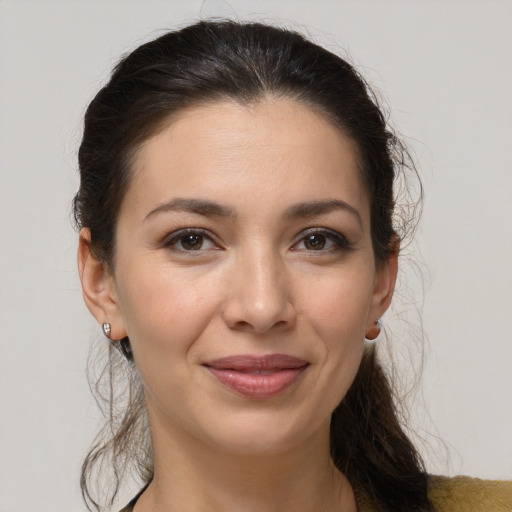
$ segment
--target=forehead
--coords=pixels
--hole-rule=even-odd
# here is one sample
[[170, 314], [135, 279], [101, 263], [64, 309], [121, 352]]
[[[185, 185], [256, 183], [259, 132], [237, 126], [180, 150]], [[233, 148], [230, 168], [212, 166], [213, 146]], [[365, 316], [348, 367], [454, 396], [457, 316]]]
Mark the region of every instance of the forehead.
[[147, 140], [137, 152], [133, 167], [133, 179], [127, 195], [132, 203], [139, 195], [151, 201], [168, 200], [172, 197], [207, 196], [223, 203], [237, 200], [240, 195], [256, 196], [262, 201], [279, 193], [285, 198], [292, 195], [295, 200], [325, 199], [325, 195], [340, 194], [361, 206], [366, 196], [358, 164], [357, 151], [354, 142], [313, 108], [293, 100], [268, 98], [249, 105], [226, 100], [189, 108], [172, 117], [159, 133]]

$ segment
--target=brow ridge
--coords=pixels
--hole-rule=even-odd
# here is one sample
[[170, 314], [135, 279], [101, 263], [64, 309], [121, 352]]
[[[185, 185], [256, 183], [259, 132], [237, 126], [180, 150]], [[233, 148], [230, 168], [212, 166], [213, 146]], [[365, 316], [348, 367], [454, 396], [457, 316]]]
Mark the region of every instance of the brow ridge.
[[307, 218], [329, 213], [339, 209], [346, 211], [356, 217], [357, 220], [361, 228], [363, 227], [362, 218], [358, 210], [345, 201], [338, 199], [331, 199], [327, 200], [300, 203], [292, 206], [284, 212], [283, 217], [288, 219], [303, 218]]
[[[145, 220], [157, 214], [175, 211], [182, 211], [207, 216], [234, 217], [234, 213], [231, 208], [208, 200], [192, 198], [176, 198], [167, 202], [160, 204], [146, 215]], [[308, 218], [321, 215], [326, 214], [338, 209], [346, 211], [354, 216], [362, 229], [363, 225], [361, 216], [358, 210], [343, 200], [337, 199], [330, 199], [328, 200], [305, 202], [294, 205], [287, 209], [283, 214], [283, 218], [287, 220], [301, 218]]]
[[182, 211], [207, 216], [214, 216], [229, 217], [233, 216], [233, 210], [230, 208], [211, 201], [193, 198], [176, 198], [167, 202], [160, 204], [146, 215], [145, 220], [157, 214], [175, 211]]

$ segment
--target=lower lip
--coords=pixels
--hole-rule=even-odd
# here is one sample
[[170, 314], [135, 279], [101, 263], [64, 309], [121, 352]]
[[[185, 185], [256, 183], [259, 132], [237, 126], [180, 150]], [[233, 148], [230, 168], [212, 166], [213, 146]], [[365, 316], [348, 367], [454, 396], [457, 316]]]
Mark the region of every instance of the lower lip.
[[267, 374], [255, 374], [227, 369], [218, 369], [211, 367], [206, 367], [222, 384], [238, 393], [247, 397], [261, 399], [273, 397], [281, 393], [295, 382], [307, 367], [307, 365], [297, 368], [280, 370]]

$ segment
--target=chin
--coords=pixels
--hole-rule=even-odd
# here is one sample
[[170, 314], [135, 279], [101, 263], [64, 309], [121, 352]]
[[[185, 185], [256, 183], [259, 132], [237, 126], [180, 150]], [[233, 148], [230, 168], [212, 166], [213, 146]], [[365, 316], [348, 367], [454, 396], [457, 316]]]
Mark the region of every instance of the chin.
[[204, 432], [209, 439], [217, 448], [233, 454], [244, 456], [273, 455], [286, 452], [296, 448], [306, 441], [315, 436], [324, 437], [329, 435], [330, 415], [324, 422], [319, 422], [318, 418], [306, 421], [304, 415], [288, 414], [276, 409], [272, 411], [254, 411], [223, 416], [221, 422], [215, 420]]

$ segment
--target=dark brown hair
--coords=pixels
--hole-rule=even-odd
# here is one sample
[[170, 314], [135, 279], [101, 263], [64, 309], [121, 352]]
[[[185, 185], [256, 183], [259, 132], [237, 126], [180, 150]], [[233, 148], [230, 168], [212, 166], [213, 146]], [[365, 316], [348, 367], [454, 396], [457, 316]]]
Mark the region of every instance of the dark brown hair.
[[[404, 171], [415, 170], [403, 145], [389, 128], [374, 96], [356, 70], [344, 60], [292, 31], [256, 23], [204, 21], [169, 33], [141, 46], [120, 61], [108, 82], [93, 99], [86, 113], [83, 139], [79, 150], [80, 188], [74, 200], [74, 212], [77, 226], [90, 228], [91, 249], [99, 260], [112, 267], [115, 263], [115, 227], [120, 206], [131, 177], [131, 163], [140, 144], [156, 133], [172, 115], [189, 106], [229, 98], [244, 104], [258, 101], [267, 96], [289, 98], [306, 104], [324, 116], [354, 141], [358, 151], [362, 175], [370, 198], [372, 243], [377, 264], [384, 262], [411, 226], [410, 217], [397, 215], [393, 187]], [[348, 393], [331, 417], [331, 455], [335, 464], [347, 477], [356, 491], [365, 494], [382, 511], [431, 511], [427, 493], [427, 478], [420, 457], [400, 425], [390, 384], [372, 347], [365, 351], [357, 376]], [[152, 479], [153, 465], [141, 386], [130, 352], [128, 338], [111, 346], [106, 367], [98, 381], [107, 381], [109, 393], [97, 396], [104, 408], [107, 422], [83, 465], [81, 483], [87, 505], [102, 508], [92, 486], [95, 473], [106, 462], [112, 466], [114, 478], [110, 504], [130, 467], [134, 467], [145, 484]], [[127, 401], [116, 411], [116, 383], [126, 388]]]

